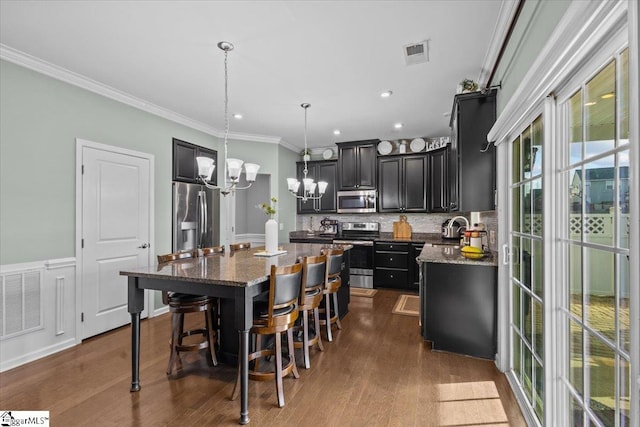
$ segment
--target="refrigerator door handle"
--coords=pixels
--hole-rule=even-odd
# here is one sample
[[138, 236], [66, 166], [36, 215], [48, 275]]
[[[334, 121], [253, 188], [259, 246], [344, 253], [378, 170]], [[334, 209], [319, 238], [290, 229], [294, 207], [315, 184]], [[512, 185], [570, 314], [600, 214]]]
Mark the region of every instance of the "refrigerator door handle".
[[201, 235], [204, 241], [204, 238], [208, 228], [208, 202], [206, 192], [202, 191], [202, 222]]
[[201, 189], [197, 194], [198, 204], [198, 210], [199, 208], [198, 215], [199, 215], [198, 222], [198, 237], [197, 248], [201, 248], [203, 243], [205, 227], [204, 229], [204, 193]]

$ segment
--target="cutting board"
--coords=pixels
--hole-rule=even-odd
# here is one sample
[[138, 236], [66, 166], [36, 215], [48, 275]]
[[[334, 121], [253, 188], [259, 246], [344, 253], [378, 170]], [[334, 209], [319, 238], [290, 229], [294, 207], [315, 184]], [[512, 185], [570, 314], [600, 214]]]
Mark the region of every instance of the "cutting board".
[[412, 231], [410, 225], [407, 221], [406, 215], [400, 215], [400, 221], [393, 222], [393, 239], [410, 239]]

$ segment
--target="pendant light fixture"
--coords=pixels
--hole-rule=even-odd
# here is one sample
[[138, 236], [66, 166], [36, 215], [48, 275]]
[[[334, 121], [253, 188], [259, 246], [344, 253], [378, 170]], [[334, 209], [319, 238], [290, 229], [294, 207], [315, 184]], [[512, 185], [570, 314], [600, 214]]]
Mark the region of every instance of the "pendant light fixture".
[[[209, 182], [216, 165], [214, 163], [213, 159], [206, 157], [196, 157], [198, 169], [198, 176], [200, 180], [207, 188], [220, 189], [223, 195], [227, 195], [233, 191], [249, 188], [256, 178], [260, 165], [251, 163], [244, 163], [241, 159], [228, 158], [228, 138], [229, 128], [228, 105], [228, 71], [227, 60], [228, 52], [234, 49], [233, 44], [225, 41], [221, 41], [217, 45], [224, 53], [224, 113], [225, 123], [224, 146], [224, 171], [223, 175], [225, 182], [224, 186], [215, 186]], [[243, 163], [246, 176], [246, 180], [249, 184], [244, 187], [237, 187], [243, 167]]]
[[[328, 183], [324, 181], [320, 181], [316, 184], [312, 178], [308, 178], [307, 156], [304, 156], [303, 183], [303, 191], [301, 195], [297, 194], [301, 183], [295, 178], [287, 178], [288, 188], [291, 195], [303, 201], [304, 202], [308, 200], [317, 200], [322, 197], [326, 190]], [[304, 153], [306, 154], [308, 150], [307, 145], [307, 111], [310, 106], [307, 102], [300, 105], [304, 110], [304, 115], [305, 119], [304, 126]], [[316, 188], [319, 194], [316, 197]]]

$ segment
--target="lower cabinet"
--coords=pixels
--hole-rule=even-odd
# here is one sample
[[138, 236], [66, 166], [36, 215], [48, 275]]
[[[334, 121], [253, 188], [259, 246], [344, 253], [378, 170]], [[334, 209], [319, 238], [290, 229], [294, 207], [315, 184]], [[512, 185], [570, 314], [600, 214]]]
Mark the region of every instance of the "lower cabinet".
[[412, 260], [410, 256], [411, 250], [410, 243], [402, 242], [375, 242], [374, 247], [374, 288], [391, 288], [407, 290], [416, 290], [419, 288], [414, 284], [413, 275]]
[[494, 360], [497, 348], [497, 266], [437, 263], [427, 262], [422, 264], [422, 280], [420, 285], [422, 334], [424, 339], [431, 341], [433, 350], [441, 350]]
[[420, 279], [420, 264], [415, 260], [421, 253], [425, 243], [411, 243], [409, 255], [410, 255], [409, 263], [410, 265], [410, 276], [413, 283], [412, 289], [416, 290], [419, 289]]

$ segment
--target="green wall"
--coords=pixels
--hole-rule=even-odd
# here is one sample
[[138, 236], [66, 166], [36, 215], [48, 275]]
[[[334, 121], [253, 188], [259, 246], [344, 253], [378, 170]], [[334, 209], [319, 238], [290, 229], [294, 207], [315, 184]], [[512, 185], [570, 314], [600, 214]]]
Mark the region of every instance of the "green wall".
[[[75, 174], [76, 138], [84, 139], [152, 154], [155, 158], [155, 253], [169, 252], [171, 248], [171, 183], [172, 141], [174, 137], [217, 150], [222, 154], [222, 143], [218, 138], [137, 109], [6, 61], [0, 61], [0, 265], [75, 256]], [[296, 154], [275, 144], [240, 141], [229, 141], [229, 154], [261, 164], [261, 172], [272, 174], [272, 183], [280, 181], [280, 165], [287, 173], [295, 168]], [[288, 231], [295, 229], [295, 206], [284, 202], [280, 204], [280, 218], [285, 221], [285, 229], [280, 232], [282, 242], [288, 241]], [[281, 183], [271, 191], [278, 197], [277, 191], [283, 187]]]
[[497, 103], [497, 111], [499, 116], [508, 102], [546, 43], [570, 4], [572, 0], [527, 0], [524, 5], [505, 51], [493, 78], [492, 85], [502, 84], [502, 89], [498, 92]]
[[[260, 164], [259, 174], [271, 174], [271, 195], [265, 195], [264, 202], [268, 202], [271, 197], [276, 197], [278, 201], [276, 208], [276, 220], [284, 226], [279, 231], [279, 243], [289, 243], [289, 231], [295, 230], [296, 222], [296, 210], [295, 199], [288, 194], [286, 177], [295, 177], [295, 162], [299, 159], [299, 155], [295, 152], [276, 144], [253, 142], [234, 140], [228, 140], [228, 156], [240, 158], [246, 162]], [[221, 224], [222, 231], [225, 224]]]

